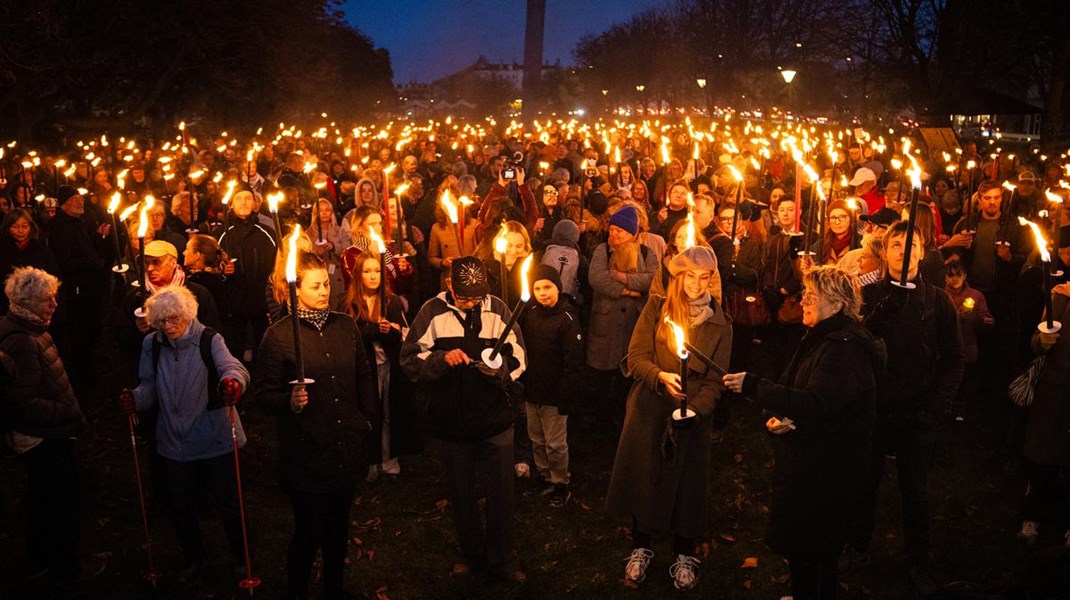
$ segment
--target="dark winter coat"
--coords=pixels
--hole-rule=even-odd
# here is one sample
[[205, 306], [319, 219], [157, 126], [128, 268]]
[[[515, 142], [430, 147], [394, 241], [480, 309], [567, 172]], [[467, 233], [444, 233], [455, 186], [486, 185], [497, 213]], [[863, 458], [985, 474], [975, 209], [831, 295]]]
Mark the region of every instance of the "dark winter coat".
[[892, 284], [889, 278], [864, 287], [862, 312], [866, 328], [886, 342], [888, 357], [887, 369], [878, 386], [877, 416], [926, 428], [934, 427], [936, 417], [944, 405], [954, 398], [963, 375], [965, 361], [957, 311], [944, 290], [930, 285], [921, 276], [914, 279], [915, 289], [907, 290]]
[[585, 387], [585, 345], [580, 325], [578, 309], [569, 294], [561, 293], [555, 306], [547, 308], [536, 302], [520, 318], [527, 351], [528, 367], [520, 379], [524, 385], [524, 399], [531, 404], [557, 406], [562, 414], [567, 414], [581, 403]]
[[776, 459], [773, 477], [773, 496], [766, 541], [776, 553], [796, 558], [823, 558], [839, 553], [847, 537], [849, 512], [859, 496], [869, 460], [876, 402], [876, 377], [883, 369], [887, 357], [883, 343], [858, 323], [840, 313], [824, 320], [808, 331], [783, 375], [777, 382], [747, 374], [743, 392], [760, 406], [781, 418], [791, 418], [797, 429], [773, 437]]
[[[711, 415], [724, 390], [720, 375], [697, 360], [689, 361], [688, 406], [697, 413], [697, 422], [688, 428], [677, 430], [677, 444], [674, 460], [670, 461], [662, 455], [662, 438], [673, 410], [678, 408], [678, 401], [666, 392], [657, 377], [663, 371], [679, 372], [679, 359], [666, 342], [654, 339], [660, 321], [664, 297], [652, 295], [644, 308], [632, 335], [628, 353], [628, 370], [634, 381], [627, 402], [626, 414], [606, 499], [606, 510], [627, 517], [635, 517], [640, 530], [652, 533], [670, 532], [680, 536], [698, 538], [707, 532], [708, 496], [712, 422]], [[688, 332], [688, 338], [701, 353], [723, 366], [729, 365], [732, 341], [730, 322], [717, 304], [713, 303], [714, 316]]]
[[331, 312], [322, 331], [301, 319], [299, 329], [306, 377], [315, 381], [307, 386], [309, 402], [299, 414], [291, 409], [291, 382], [297, 378], [291, 317], [284, 318], [267, 329], [257, 356], [253, 387], [258, 406], [278, 419], [278, 427], [281, 482], [285, 491], [324, 493], [352, 488], [359, 481], [369, 464], [368, 439], [372, 426], [366, 415], [374, 414], [377, 398], [373, 376], [357, 326], [350, 316]]
[[[1054, 294], [1053, 299], [1053, 319], [1063, 324], [1064, 330], [1059, 336], [1057, 341], [1046, 353], [1045, 364], [1037, 378], [1033, 404], [1029, 410], [1023, 455], [1028, 459], [1039, 464], [1063, 467], [1070, 467], [1070, 400], [1067, 395], [1070, 388], [1070, 336], [1064, 331], [1070, 320], [1070, 299], [1061, 294]], [[1039, 333], [1034, 333], [1032, 341], [1034, 352], [1039, 355], [1043, 352], [1039, 344]]]
[[79, 435], [85, 427], [86, 422], [55, 345], [46, 328], [10, 314], [0, 319], [0, 350], [14, 361], [16, 378], [0, 391], [0, 407], [4, 412], [0, 419], [14, 430], [28, 435], [45, 438], [64, 438]]
[[[513, 426], [515, 382], [526, 368], [526, 354], [521, 330], [516, 326], [508, 332], [501, 356], [508, 361], [508, 374], [491, 377], [480, 372], [476, 367], [483, 350], [492, 347], [509, 319], [510, 311], [498, 297], [485, 295], [480, 306], [468, 311], [460, 311], [447, 290], [427, 301], [414, 319], [401, 351], [401, 363], [410, 380], [425, 387], [428, 395], [427, 419], [431, 432], [441, 439], [464, 442], [479, 441], [503, 432]], [[445, 361], [446, 352], [460, 348], [474, 362], [450, 368]]]
[[[589, 272], [589, 279], [593, 292], [590, 327], [588, 332], [587, 349], [587, 366], [599, 370], [612, 370], [617, 368], [622, 357], [627, 353], [633, 329], [647, 299], [647, 292], [658, 269], [658, 260], [654, 252], [640, 250], [637, 272], [627, 274], [628, 282], [627, 286], [612, 278], [609, 271], [609, 247], [606, 242], [598, 246], [591, 258]], [[620, 296], [625, 287], [631, 290], [641, 292], [642, 296], [636, 298]]]
[[235, 272], [228, 276], [224, 284], [226, 295], [226, 307], [221, 307], [224, 314], [229, 315], [249, 316], [266, 314], [267, 308], [263, 290], [274, 268], [276, 249], [273, 235], [257, 222], [257, 218], [254, 213], [250, 218], [243, 220], [237, 218], [232, 215], [231, 224], [219, 237], [219, 244], [229, 257], [239, 259], [235, 264]]
[[86, 227], [82, 220], [70, 216], [60, 210], [49, 223], [49, 233], [48, 244], [60, 268], [62, 284], [58, 294], [59, 306], [53, 320], [61, 322], [66, 320], [69, 308], [73, 303], [80, 302], [91, 305], [98, 301], [103, 296], [107, 277], [108, 269]]
[[[388, 397], [390, 421], [390, 456], [382, 457], [383, 400], [379, 400], [374, 413], [367, 415], [373, 427], [370, 437], [369, 460], [370, 464], [379, 464], [386, 458], [393, 458], [403, 455], [412, 455], [422, 453], [422, 443], [419, 426], [419, 417], [411, 384], [400, 365], [400, 353], [402, 341], [402, 333], [392, 327], [388, 334], [381, 334], [377, 323], [370, 323], [358, 318], [357, 323], [371, 370], [376, 391], [380, 386], [373, 342], [380, 342], [389, 363], [390, 372]], [[387, 304], [386, 319], [392, 323], [405, 325], [404, 306], [398, 296], [392, 296]]]

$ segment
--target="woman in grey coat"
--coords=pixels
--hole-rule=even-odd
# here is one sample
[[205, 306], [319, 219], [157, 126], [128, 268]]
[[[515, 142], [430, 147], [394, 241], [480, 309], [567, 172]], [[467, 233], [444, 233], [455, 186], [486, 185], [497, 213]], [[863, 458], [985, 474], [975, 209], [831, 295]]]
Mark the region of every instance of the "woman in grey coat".
[[694, 555], [694, 540], [706, 533], [712, 419], [713, 410], [723, 391], [719, 372], [695, 359], [690, 360], [687, 393], [689, 410], [697, 414], [687, 422], [676, 422], [670, 415], [678, 408], [681, 389], [680, 364], [675, 341], [666, 317], [682, 328], [689, 343], [719, 365], [729, 365], [732, 340], [731, 324], [708, 290], [718, 261], [710, 248], [693, 247], [676, 256], [669, 266], [673, 276], [666, 297], [651, 296], [632, 334], [628, 355], [628, 369], [634, 380], [627, 402], [627, 410], [606, 500], [607, 510], [633, 519], [633, 547], [625, 569], [625, 583], [634, 587], [644, 580], [652, 556], [652, 534], [674, 535], [673, 552], [676, 558], [669, 571], [678, 590], [689, 590], [697, 583], [698, 560]]
[[649, 287], [659, 265], [655, 253], [640, 245], [636, 237], [639, 231], [638, 215], [634, 207], [624, 206], [610, 217], [608, 241], [599, 245], [591, 258], [589, 270], [589, 281], [594, 292], [587, 343], [587, 364], [590, 369], [590, 389], [599, 391], [598, 395], [603, 398], [608, 395], [609, 404], [603, 407], [601, 417], [607, 421], [611, 416], [618, 429], [623, 421], [625, 400], [630, 383], [621, 372], [619, 364], [627, 352], [631, 333], [646, 302]]

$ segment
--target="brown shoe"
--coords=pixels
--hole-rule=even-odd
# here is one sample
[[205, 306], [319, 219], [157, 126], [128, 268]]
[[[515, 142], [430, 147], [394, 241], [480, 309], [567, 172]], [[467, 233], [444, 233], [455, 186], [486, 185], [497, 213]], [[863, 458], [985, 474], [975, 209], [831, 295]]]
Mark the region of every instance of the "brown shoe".
[[451, 571], [451, 576], [456, 577], [463, 577], [469, 575], [471, 571], [471, 567], [467, 562], [460, 561], [453, 564]]
[[518, 569], [513, 571], [502, 573], [500, 574], [500, 578], [505, 582], [518, 585], [526, 582], [527, 578], [526, 573], [522, 570]]

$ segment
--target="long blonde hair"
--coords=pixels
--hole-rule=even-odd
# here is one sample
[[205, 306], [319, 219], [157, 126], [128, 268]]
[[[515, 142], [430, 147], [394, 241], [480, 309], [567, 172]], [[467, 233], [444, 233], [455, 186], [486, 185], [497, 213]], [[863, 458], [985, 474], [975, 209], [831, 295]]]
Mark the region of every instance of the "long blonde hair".
[[669, 346], [675, 352], [675, 340], [668, 325], [665, 321], [666, 317], [683, 329], [687, 340], [693, 340], [690, 329], [690, 301], [684, 289], [684, 272], [672, 278], [667, 287], [665, 299], [661, 307], [656, 338], [659, 342], [666, 343], [672, 340]]

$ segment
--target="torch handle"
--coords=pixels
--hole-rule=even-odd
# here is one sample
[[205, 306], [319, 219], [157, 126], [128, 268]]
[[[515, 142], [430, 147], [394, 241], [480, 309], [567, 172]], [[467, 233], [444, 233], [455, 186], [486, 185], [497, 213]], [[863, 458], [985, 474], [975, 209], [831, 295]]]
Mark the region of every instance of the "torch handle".
[[305, 373], [302, 352], [299, 318], [297, 314], [297, 303], [296, 282], [289, 282], [289, 288], [291, 317], [294, 342], [294, 347], [295, 361], [297, 369], [297, 381], [305, 381]]

